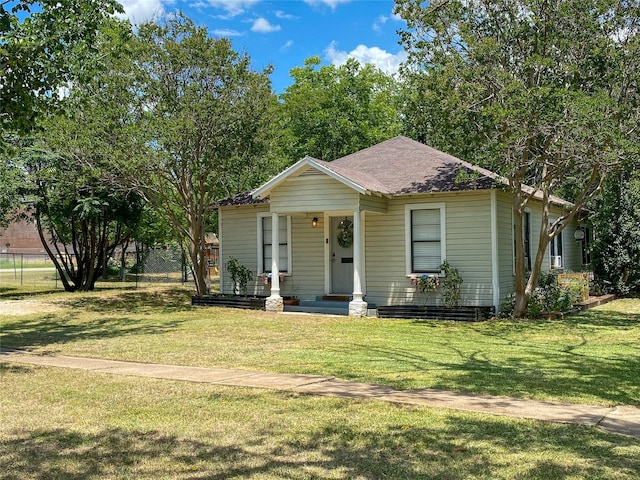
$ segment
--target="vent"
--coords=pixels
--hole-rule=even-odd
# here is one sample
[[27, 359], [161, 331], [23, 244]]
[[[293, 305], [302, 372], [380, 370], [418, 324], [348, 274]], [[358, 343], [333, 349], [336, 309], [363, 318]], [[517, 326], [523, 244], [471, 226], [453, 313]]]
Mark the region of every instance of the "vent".
[[319, 171], [314, 168], [309, 168], [299, 175], [299, 177], [312, 177], [325, 175], [323, 173]]

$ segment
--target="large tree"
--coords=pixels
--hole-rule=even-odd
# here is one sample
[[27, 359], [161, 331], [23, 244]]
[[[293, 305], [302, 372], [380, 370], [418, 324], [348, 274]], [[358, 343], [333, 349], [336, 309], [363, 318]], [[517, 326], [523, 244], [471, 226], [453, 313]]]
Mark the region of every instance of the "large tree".
[[[401, 33], [401, 40], [409, 52], [409, 63], [405, 71], [414, 90], [409, 104], [413, 106], [406, 118], [412, 119], [412, 134], [452, 153], [500, 172], [508, 179], [515, 224], [516, 262], [516, 304], [512, 315], [522, 317], [540, 274], [546, 247], [598, 192], [607, 171], [635, 155], [638, 145], [638, 91], [640, 10], [637, 1], [599, 0], [437, 0], [425, 5], [419, 0], [396, 0], [396, 12], [406, 20], [408, 28]], [[525, 209], [534, 196], [542, 200], [542, 218], [538, 246], [530, 275], [526, 277], [523, 235], [523, 216]], [[550, 223], [551, 194], [568, 178], [574, 179], [574, 205], [555, 221]]]
[[135, 184], [151, 203], [169, 219], [182, 238], [188, 239], [188, 250], [198, 295], [207, 292], [207, 261], [204, 249], [206, 223], [217, 200], [254, 187], [269, 171], [265, 154], [272, 111], [276, 104], [267, 71], [258, 72], [251, 69], [249, 56], [235, 52], [228, 40], [211, 38], [205, 27], [199, 27], [180, 14], [166, 17], [161, 23], [150, 23], [140, 26], [138, 36], [140, 44], [139, 65], [143, 72], [143, 79], [138, 88], [144, 103], [143, 111], [153, 152], [152, 156], [128, 163]]
[[363, 65], [351, 58], [343, 65], [320, 66], [320, 57], [311, 57], [306, 59], [303, 66], [293, 68], [290, 73], [294, 81], [280, 97], [283, 103], [281, 111], [285, 154], [290, 160], [297, 160], [306, 155], [325, 160], [332, 160], [380, 142], [398, 134], [401, 126], [397, 110], [397, 84], [394, 78], [369, 64]]
[[142, 213], [142, 198], [133, 190], [122, 184], [115, 174], [117, 162], [144, 153], [147, 149], [132, 113], [138, 95], [133, 89], [133, 70], [130, 48], [133, 38], [129, 24], [113, 20], [103, 26], [99, 36], [97, 53], [88, 55], [83, 51], [72, 50], [68, 52], [69, 61], [81, 62], [87, 73], [84, 82], [72, 85], [62, 100], [60, 113], [41, 119], [39, 133], [35, 140], [22, 139], [13, 162], [14, 170], [26, 172], [26, 185], [23, 194], [29, 204], [44, 246], [60, 274], [61, 281], [67, 291], [92, 290], [116, 248], [126, 243], [136, 232]]

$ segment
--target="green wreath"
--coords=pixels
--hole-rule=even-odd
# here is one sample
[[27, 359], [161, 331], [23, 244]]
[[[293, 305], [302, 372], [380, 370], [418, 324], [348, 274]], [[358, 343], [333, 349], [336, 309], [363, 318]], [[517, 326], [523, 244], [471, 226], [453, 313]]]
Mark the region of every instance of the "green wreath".
[[346, 228], [340, 230], [337, 235], [337, 240], [339, 245], [343, 248], [348, 248], [352, 246], [353, 242], [353, 232], [351, 228]]

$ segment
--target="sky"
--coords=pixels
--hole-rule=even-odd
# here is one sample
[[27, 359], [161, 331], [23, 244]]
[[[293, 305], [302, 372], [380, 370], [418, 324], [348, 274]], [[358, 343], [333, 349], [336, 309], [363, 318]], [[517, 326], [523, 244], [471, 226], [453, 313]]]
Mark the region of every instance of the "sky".
[[373, 63], [387, 73], [395, 73], [406, 55], [398, 41], [397, 30], [405, 26], [404, 22], [393, 14], [394, 0], [174, 0], [119, 0], [125, 10], [125, 14], [135, 25], [150, 20], [160, 15], [180, 10], [200, 25], [206, 25], [212, 37], [225, 37], [231, 39], [234, 50], [248, 53], [252, 60], [253, 68], [260, 70], [270, 65], [275, 68], [271, 78], [275, 93], [281, 93], [293, 82], [288, 73], [294, 66], [302, 66], [305, 59], [311, 56], [319, 56], [325, 65], [342, 65], [350, 56], [364, 63]]

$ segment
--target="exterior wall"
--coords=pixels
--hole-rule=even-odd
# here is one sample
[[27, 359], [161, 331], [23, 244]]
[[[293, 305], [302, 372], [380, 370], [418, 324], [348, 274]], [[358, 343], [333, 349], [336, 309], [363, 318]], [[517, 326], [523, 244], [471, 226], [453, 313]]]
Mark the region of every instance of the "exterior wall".
[[507, 298], [514, 290], [514, 250], [513, 227], [513, 220], [511, 199], [510, 195], [504, 192], [498, 191], [497, 194], [498, 206], [497, 210], [498, 238], [499, 274], [500, 296], [500, 303], [504, 302]]
[[[410, 303], [420, 304], [425, 302], [425, 297], [412, 286], [406, 272], [405, 205], [425, 203], [445, 203], [446, 241], [446, 259], [454, 267], [458, 269], [463, 279], [461, 304], [465, 305], [480, 306], [493, 304], [491, 241], [491, 223], [490, 219], [491, 203], [489, 191], [418, 195], [407, 198], [398, 198], [389, 201], [386, 215], [366, 214], [365, 239], [366, 245], [365, 256], [367, 280], [366, 285], [366, 300], [377, 305], [384, 305]], [[440, 303], [439, 295], [430, 295], [429, 303]]]
[[[491, 212], [492, 212], [491, 191], [465, 192], [416, 195], [389, 199], [374, 196], [370, 206], [366, 201], [359, 208], [369, 207], [363, 221], [365, 242], [364, 263], [365, 279], [363, 286], [366, 300], [379, 306], [405, 303], [422, 304], [426, 298], [412, 286], [406, 268], [405, 206], [411, 204], [436, 203], [445, 204], [446, 258], [451, 265], [458, 269], [463, 279], [461, 305], [489, 306], [494, 304], [493, 290]], [[301, 176], [273, 190], [272, 210], [291, 216], [291, 272], [280, 285], [281, 295], [294, 295], [304, 300], [324, 294], [326, 273], [325, 212], [356, 210], [359, 194], [338, 182], [325, 176]], [[271, 211], [269, 204], [220, 207], [221, 292], [229, 293], [233, 290], [224, 265], [232, 255], [254, 272], [255, 279], [249, 287], [250, 293], [269, 295], [269, 285], [263, 285], [258, 270], [258, 214]], [[513, 224], [510, 195], [497, 190], [495, 205], [499, 299], [501, 303], [514, 291]], [[574, 223], [563, 230], [563, 253], [565, 270], [582, 271], [580, 243], [575, 241], [573, 235], [578, 223]], [[533, 256], [537, 248], [541, 217], [540, 203], [531, 202], [531, 250]], [[547, 247], [542, 269], [548, 271], [552, 265]], [[442, 304], [439, 294], [431, 294], [427, 303]], [[562, 215], [562, 210], [553, 208], [551, 218]], [[313, 216], [320, 221], [315, 229], [311, 225]]]
[[[514, 267], [513, 216], [512, 212], [511, 199], [508, 193], [498, 191], [498, 214], [499, 238], [500, 292], [501, 301], [505, 300], [515, 290]], [[563, 271], [583, 271], [586, 267], [582, 265], [581, 243], [574, 240], [574, 232], [579, 227], [579, 223], [574, 221], [563, 230], [562, 235], [563, 259]], [[531, 240], [530, 248], [533, 262], [538, 248], [542, 216], [542, 206], [540, 202], [530, 201], [529, 206], [531, 224], [530, 228]], [[547, 272], [551, 270], [550, 246], [547, 246], [542, 263], [542, 271]], [[552, 206], [549, 219], [554, 220], [565, 213], [561, 208]]]
[[220, 292], [225, 293], [233, 293], [233, 287], [226, 269], [226, 264], [231, 256], [238, 258], [240, 262], [254, 273], [254, 280], [250, 284], [247, 291], [251, 294], [262, 294], [262, 283], [257, 271], [257, 213], [269, 211], [269, 205], [261, 204], [261, 205], [221, 207], [219, 211], [220, 270]]
[[271, 211], [283, 212], [300, 212], [317, 211], [356, 210], [359, 205], [359, 194], [349, 187], [321, 173], [310, 173], [317, 170], [310, 169], [308, 174], [303, 174], [297, 177], [289, 178], [271, 192], [270, 200], [271, 206]]
[[[313, 299], [324, 292], [324, 229], [322, 212], [295, 215], [291, 216], [291, 241], [292, 255], [291, 275], [287, 275], [280, 284], [280, 295], [294, 295], [302, 299]], [[257, 295], [270, 295], [270, 284], [265, 285], [258, 270], [258, 215], [269, 211], [269, 205], [261, 205], [225, 207], [219, 208], [219, 220], [221, 293], [232, 293], [233, 287], [225, 266], [230, 257], [235, 257], [254, 273], [254, 279], [249, 286], [248, 292]], [[311, 220], [314, 216], [320, 220], [316, 228], [311, 228]]]

